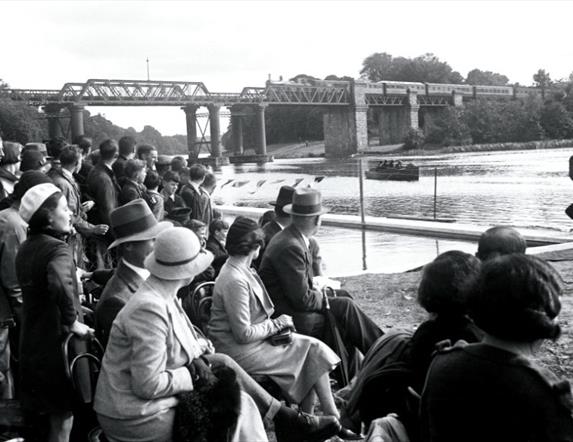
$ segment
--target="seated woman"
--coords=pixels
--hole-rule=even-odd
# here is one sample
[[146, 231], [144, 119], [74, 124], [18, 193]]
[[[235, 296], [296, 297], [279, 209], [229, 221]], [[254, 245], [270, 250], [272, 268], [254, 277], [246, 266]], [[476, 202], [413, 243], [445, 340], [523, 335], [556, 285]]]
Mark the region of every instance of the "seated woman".
[[242, 388], [248, 395], [241, 394], [241, 412], [233, 441], [267, 440], [261, 420], [261, 415], [274, 420], [275, 426], [289, 427], [305, 438], [315, 436], [327, 437], [336, 433], [340, 428], [338, 420], [299, 414], [275, 400], [253, 380], [230, 358], [213, 353], [212, 343], [195, 331], [176, 298], [177, 290], [190, 283], [194, 276], [204, 270], [213, 260], [212, 254], [201, 249], [199, 240], [194, 233], [184, 227], [173, 227], [162, 231], [157, 237], [153, 252], [145, 259], [145, 267], [150, 271], [150, 276], [121, 310], [113, 324], [98, 381], [94, 405], [100, 424], [109, 441], [152, 442], [172, 441], [177, 394], [192, 391], [196, 382], [215, 382], [209, 364], [224, 365], [233, 369]]
[[[216, 280], [208, 330], [217, 350], [230, 356], [246, 371], [252, 375], [265, 375], [271, 378], [281, 389], [283, 393], [291, 402], [299, 404], [303, 411], [313, 413], [316, 392], [320, 400], [324, 414], [339, 417], [330, 387], [329, 374], [341, 360], [326, 344], [314, 338], [293, 333], [292, 342], [282, 345], [272, 345], [268, 339], [281, 330], [294, 327], [291, 316], [283, 315], [275, 319], [270, 319], [274, 311], [273, 304], [261, 280], [251, 266], [252, 260], [256, 258], [263, 243], [264, 234], [256, 222], [248, 218], [238, 217], [229, 229], [226, 241], [226, 247], [229, 257]], [[345, 429], [339, 435], [351, 437]]]
[[434, 359], [429, 369], [421, 404], [422, 441], [450, 441], [557, 442], [573, 441], [572, 398], [568, 382], [559, 380], [551, 372], [536, 365], [533, 359], [535, 352], [546, 339], [556, 340], [561, 331], [556, 319], [561, 308], [559, 297], [562, 289], [559, 275], [550, 265], [537, 258], [521, 254], [513, 254], [495, 258], [484, 263], [471, 300], [471, 316], [485, 334], [483, 342], [475, 344], [459, 343], [453, 347], [442, 350]]
[[377, 345], [366, 356], [364, 364], [350, 397], [346, 411], [357, 424], [359, 418], [353, 415], [359, 409], [360, 419], [368, 425], [373, 419], [385, 416], [389, 413], [397, 413], [414, 438], [418, 423], [417, 415], [411, 415], [408, 405], [407, 387], [412, 387], [416, 392], [421, 392], [429, 365], [438, 343], [448, 339], [452, 344], [461, 339], [470, 342], [478, 342], [482, 334], [467, 316], [469, 295], [472, 285], [479, 273], [480, 261], [472, 255], [459, 251], [449, 251], [440, 255], [433, 261], [425, 266], [418, 290], [418, 302], [431, 316], [419, 326], [411, 338], [404, 335], [404, 344], [396, 347], [389, 356], [385, 346]]

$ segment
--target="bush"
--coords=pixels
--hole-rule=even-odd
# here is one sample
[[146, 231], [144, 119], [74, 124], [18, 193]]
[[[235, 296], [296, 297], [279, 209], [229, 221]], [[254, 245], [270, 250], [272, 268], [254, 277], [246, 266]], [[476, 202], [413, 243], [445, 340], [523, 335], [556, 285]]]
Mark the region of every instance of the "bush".
[[407, 150], [417, 149], [421, 149], [425, 142], [425, 138], [424, 133], [420, 129], [410, 128], [404, 140], [403, 148]]
[[426, 114], [425, 131], [425, 143], [445, 146], [472, 144], [471, 136], [468, 128], [461, 116], [461, 110], [449, 107], [441, 110], [438, 115]]

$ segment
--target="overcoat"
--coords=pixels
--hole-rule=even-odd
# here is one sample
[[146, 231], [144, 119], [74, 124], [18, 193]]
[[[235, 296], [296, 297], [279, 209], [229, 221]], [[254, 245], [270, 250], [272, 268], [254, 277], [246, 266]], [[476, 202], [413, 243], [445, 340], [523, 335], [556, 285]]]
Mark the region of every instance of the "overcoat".
[[16, 258], [16, 269], [23, 296], [23, 319], [20, 348], [21, 400], [25, 408], [41, 412], [53, 413], [71, 410], [73, 394], [72, 387], [65, 374], [62, 343], [70, 327], [76, 319], [81, 319], [81, 306], [78, 296], [76, 270], [69, 247], [64, 241], [45, 233], [30, 235], [20, 248]]

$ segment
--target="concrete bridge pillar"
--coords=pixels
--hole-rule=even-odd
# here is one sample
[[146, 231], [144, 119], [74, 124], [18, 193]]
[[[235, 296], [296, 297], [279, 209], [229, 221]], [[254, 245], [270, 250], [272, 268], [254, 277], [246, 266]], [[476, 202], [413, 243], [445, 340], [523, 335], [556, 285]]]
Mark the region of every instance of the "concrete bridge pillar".
[[409, 92], [406, 98], [404, 105], [400, 106], [395, 106], [381, 107], [378, 116], [378, 124], [380, 143], [381, 145], [402, 143], [410, 128], [419, 129], [419, 113], [420, 107], [417, 101], [417, 94]]
[[256, 132], [257, 130], [256, 139], [256, 153], [259, 155], [267, 155], [266, 146], [266, 141], [265, 118], [265, 111], [266, 105], [259, 104], [256, 108]]
[[235, 108], [231, 108], [231, 124], [232, 136], [234, 147], [234, 153], [237, 155], [242, 155], [244, 151], [243, 138], [243, 119], [241, 114], [240, 116], [241, 109]]
[[189, 162], [195, 162], [197, 159], [199, 154], [199, 150], [198, 146], [196, 142], [197, 137], [196, 114], [198, 107], [197, 105], [189, 105], [182, 108], [185, 113], [186, 118], [187, 136], [187, 141], [189, 156]]
[[366, 88], [365, 84], [358, 82], [352, 82], [350, 85], [350, 92], [352, 103], [349, 107], [334, 107], [327, 110], [324, 114], [323, 119], [323, 123], [325, 142], [325, 153], [327, 157], [344, 157], [349, 156], [355, 153], [360, 149], [367, 147], [368, 143], [367, 121]]
[[463, 101], [463, 95], [462, 95], [454, 90], [453, 92], [452, 90], [452, 102], [453, 106], [457, 108], [462, 107], [464, 106]]
[[55, 139], [59, 137], [63, 137], [64, 133], [61, 122], [61, 113], [63, 106], [56, 104], [48, 104], [42, 108], [46, 115], [48, 123], [48, 135], [51, 140]]
[[209, 112], [210, 126], [210, 130], [211, 158], [217, 158], [221, 157], [220, 136], [220, 105], [212, 104], [208, 106]]
[[71, 134], [72, 142], [78, 137], [84, 135], [84, 123], [83, 116], [84, 106], [76, 104], [69, 106], [68, 111], [69, 109], [70, 115]]

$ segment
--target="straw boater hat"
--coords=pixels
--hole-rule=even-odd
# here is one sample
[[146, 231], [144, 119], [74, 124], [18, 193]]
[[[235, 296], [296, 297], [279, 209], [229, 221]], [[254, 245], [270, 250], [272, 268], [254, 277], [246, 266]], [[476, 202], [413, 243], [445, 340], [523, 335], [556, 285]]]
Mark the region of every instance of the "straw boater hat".
[[50, 196], [62, 191], [52, 183], [42, 183], [29, 188], [22, 197], [19, 209], [19, 215], [27, 224], [32, 217]]
[[286, 214], [302, 216], [314, 216], [324, 214], [328, 210], [322, 207], [320, 192], [314, 189], [308, 188], [304, 188], [302, 189], [298, 189], [293, 193], [292, 204], [285, 205], [283, 209]]
[[206, 250], [202, 249], [197, 235], [189, 229], [182, 227], [174, 227], [165, 230], [158, 235], [155, 243], [153, 252], [145, 259], [145, 268], [149, 270], [151, 274], [159, 278], [167, 280], [177, 280], [191, 278], [204, 271], [210, 265], [214, 258], [213, 254]]
[[145, 201], [142, 199], [137, 199], [115, 209], [110, 213], [111, 229], [116, 239], [107, 249], [113, 248], [123, 243], [128, 242], [143, 241], [153, 239], [162, 231], [173, 225], [169, 222], [158, 222]]

